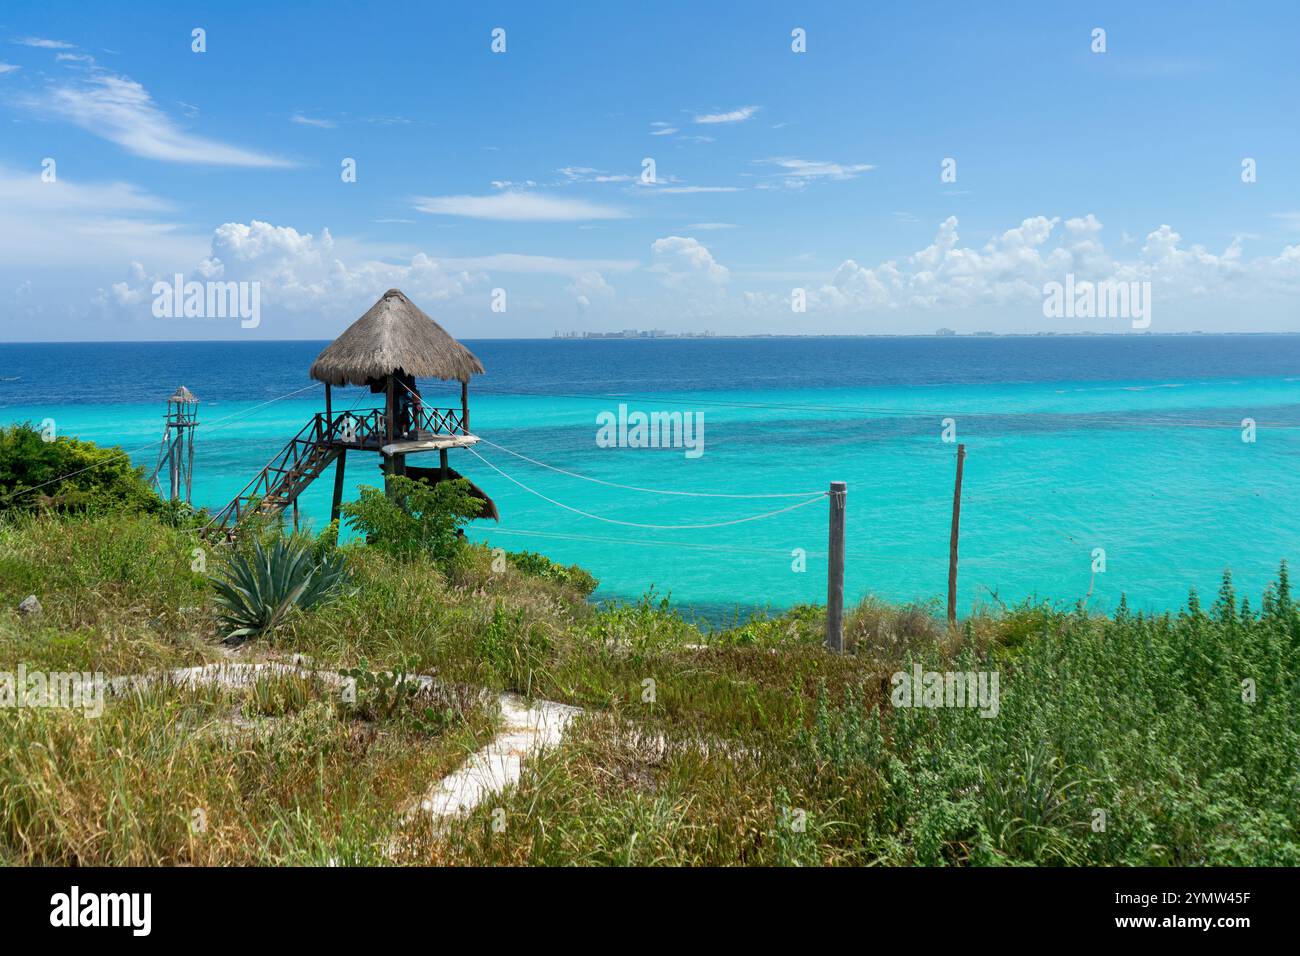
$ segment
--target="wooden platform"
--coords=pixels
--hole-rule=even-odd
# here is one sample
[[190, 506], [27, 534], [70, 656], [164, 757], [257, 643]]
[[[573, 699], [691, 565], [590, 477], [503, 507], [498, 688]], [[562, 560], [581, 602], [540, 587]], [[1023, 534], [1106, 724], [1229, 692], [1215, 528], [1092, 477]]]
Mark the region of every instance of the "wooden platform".
[[469, 447], [478, 443], [480, 439], [476, 436], [466, 434], [458, 435], [442, 434], [411, 440], [400, 440], [382, 446], [381, 450], [384, 455], [409, 454], [427, 451], [435, 451], [453, 448]]

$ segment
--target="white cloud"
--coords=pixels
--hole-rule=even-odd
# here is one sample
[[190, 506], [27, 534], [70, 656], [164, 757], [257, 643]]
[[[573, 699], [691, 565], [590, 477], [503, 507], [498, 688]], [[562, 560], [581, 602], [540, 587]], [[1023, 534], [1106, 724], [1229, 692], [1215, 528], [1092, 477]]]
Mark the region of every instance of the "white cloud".
[[[255, 220], [248, 223], [228, 222], [214, 229], [207, 256], [186, 269], [187, 276], [210, 280], [259, 282], [262, 305], [270, 315], [264, 325], [275, 329], [277, 312], [321, 316], [333, 321], [354, 318], [386, 289], [396, 286], [423, 303], [456, 300], [485, 281], [485, 276], [447, 266], [423, 253], [417, 253], [404, 262], [394, 263], [361, 257], [351, 262], [326, 228], [318, 235]], [[164, 269], [161, 275], [146, 272], [139, 262], [133, 262], [129, 280], [114, 284], [98, 298], [101, 305], [126, 307], [132, 316], [149, 306], [142, 294], [158, 279], [172, 280]]]
[[334, 129], [338, 125], [335, 121], [311, 117], [299, 113], [294, 115], [290, 118], [290, 122], [300, 125], [326, 129]]
[[25, 100], [26, 105], [38, 112], [59, 116], [139, 156], [166, 162], [245, 167], [281, 167], [294, 165], [285, 160], [192, 134], [182, 129], [155, 105], [144, 87], [131, 79], [101, 70], [93, 70], [80, 81], [55, 86], [44, 96]]
[[190, 255], [203, 248], [203, 239], [177, 224], [157, 218], [172, 209], [171, 204], [127, 182], [93, 183], [70, 180], [61, 174], [55, 182], [42, 181], [39, 171], [18, 170], [0, 165], [0, 263], [9, 267], [70, 270], [74, 275], [96, 265], [110, 264], [116, 267], [125, 259], [152, 256], [171, 262], [174, 257]]
[[31, 47], [46, 49], [54, 49], [58, 50], [75, 49], [75, 45], [64, 41], [58, 40], [34, 37], [27, 37], [13, 41], [19, 44]]
[[665, 284], [672, 286], [682, 286], [700, 282], [713, 286], [722, 286], [730, 280], [729, 270], [717, 262], [709, 250], [695, 238], [670, 236], [656, 240], [651, 247], [655, 260], [651, 270], [660, 274]]
[[502, 272], [518, 274], [577, 276], [599, 271], [610, 272], [627, 272], [635, 269], [641, 264], [634, 260], [603, 260], [581, 259], [511, 253], [500, 253], [485, 256], [469, 257], [444, 257], [439, 260], [450, 268], [469, 271]]
[[726, 186], [669, 186], [658, 189], [658, 192], [669, 194], [725, 193], [741, 191], [742, 187]]
[[694, 115], [693, 122], [699, 124], [725, 124], [741, 122], [749, 119], [757, 113], [761, 107], [757, 106], [745, 106], [728, 112]]
[[622, 218], [626, 213], [616, 208], [575, 198], [560, 198], [519, 191], [509, 191], [485, 196], [461, 195], [434, 197], [413, 197], [414, 209], [425, 213], [478, 219], [512, 221], [578, 221]]
[[779, 171], [776, 175], [796, 181], [824, 180], [839, 181], [857, 178], [861, 173], [876, 169], [875, 165], [862, 163], [850, 164], [807, 160], [789, 157], [779, 157], [761, 161], [762, 164], [777, 167]]
[[21, 68], [18, 65], [0, 62], [0, 76], [15, 72]]
[[598, 271], [588, 271], [577, 274], [572, 283], [565, 287], [565, 291], [574, 297], [575, 302], [581, 312], [586, 312], [598, 304], [607, 309], [613, 301], [616, 292]]
[[[388, 260], [377, 259], [378, 247], [340, 242], [326, 228], [315, 234], [256, 220], [247, 223], [229, 222], [214, 229], [207, 252], [182, 269], [189, 278], [226, 281], [257, 281], [267, 318], [266, 327], [296, 334], [309, 331], [296, 316], [321, 316], [331, 322], [354, 319], [387, 288], [399, 287], [419, 303], [451, 303], [482, 292], [498, 273], [568, 278], [567, 293], [590, 304], [612, 302], [615, 292], [603, 276], [612, 272], [629, 272], [641, 266], [637, 261], [577, 259], [505, 253], [478, 257], [433, 257], [421, 252]], [[147, 294], [157, 279], [172, 280], [172, 273], [165, 269], [146, 270], [136, 258], [126, 279], [101, 290], [96, 302], [124, 318], [141, 318], [152, 297]]]
[[637, 178], [630, 174], [615, 174], [589, 167], [575, 166], [568, 166], [556, 170], [565, 177], [565, 182], [571, 183], [578, 182], [614, 183], [630, 182]]
[[[1186, 246], [1180, 234], [1165, 224], [1149, 232], [1137, 258], [1117, 259], [1106, 250], [1101, 239], [1102, 224], [1092, 214], [1063, 221], [1058, 217], [1033, 216], [977, 247], [962, 245], [955, 216], [942, 221], [932, 243], [907, 257], [866, 267], [851, 259], [844, 260], [823, 284], [807, 289], [809, 311], [858, 313], [885, 310], [971, 310], [1025, 306], [1040, 315], [1044, 283], [1064, 280], [1067, 272], [1079, 280], [1150, 281], [1157, 301], [1171, 302], [1210, 298], [1239, 304], [1265, 289], [1290, 295], [1300, 290], [1300, 246], [1288, 246], [1277, 257], [1243, 261], [1240, 237], [1232, 240], [1222, 253], [1212, 253], [1199, 245]], [[749, 306], [764, 310], [789, 309], [788, 294], [753, 292], [745, 294]], [[1174, 309], [1157, 307], [1172, 318]]]

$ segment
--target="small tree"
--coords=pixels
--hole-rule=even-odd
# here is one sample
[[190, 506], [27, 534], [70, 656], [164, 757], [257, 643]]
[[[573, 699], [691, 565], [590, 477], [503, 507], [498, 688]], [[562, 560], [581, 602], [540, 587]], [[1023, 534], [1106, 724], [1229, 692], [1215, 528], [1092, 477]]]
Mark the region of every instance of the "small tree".
[[471, 493], [469, 481], [458, 479], [430, 485], [402, 476], [387, 476], [389, 495], [374, 487], [362, 486], [358, 500], [345, 504], [341, 510], [349, 525], [366, 537], [367, 543], [400, 558], [427, 554], [444, 565], [455, 555], [462, 541], [461, 528], [479, 513], [484, 503]]
[[102, 448], [91, 442], [63, 436], [48, 442], [30, 422], [0, 428], [0, 510], [50, 508], [62, 511], [81, 511], [106, 508], [157, 512], [163, 504], [150, 486], [143, 469], [133, 466], [128, 455], [119, 448]]

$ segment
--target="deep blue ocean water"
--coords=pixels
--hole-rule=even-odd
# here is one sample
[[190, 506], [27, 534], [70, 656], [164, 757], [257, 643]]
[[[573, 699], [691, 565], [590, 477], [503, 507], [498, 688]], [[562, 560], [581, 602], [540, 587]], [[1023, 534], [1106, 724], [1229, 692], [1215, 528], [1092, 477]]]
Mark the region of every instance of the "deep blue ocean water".
[[[1112, 608], [1122, 592], [1136, 608], [1177, 608], [1192, 585], [1209, 596], [1227, 566], [1253, 604], [1283, 557], [1297, 558], [1300, 524], [1295, 491], [1300, 452], [1300, 336], [1205, 336], [1195, 336], [466, 341], [488, 370], [470, 384], [473, 432], [550, 465], [610, 482], [671, 490], [761, 494], [823, 491], [833, 479], [849, 483], [847, 594], [928, 600], [945, 594], [955, 446], [941, 441], [942, 420], [952, 418], [968, 452], [961, 528], [960, 605], [1037, 596]], [[122, 447], [152, 470], [167, 396], [182, 383], [201, 399], [193, 495], [198, 505], [222, 506], [324, 403], [306, 372], [325, 342], [0, 344], [0, 422], [54, 418], [59, 432]], [[645, 530], [579, 516], [528, 492], [467, 452], [454, 451], [451, 463], [495, 497], [502, 524], [477, 522], [471, 536], [585, 565], [602, 581], [597, 597], [635, 597], [652, 588], [704, 614], [825, 599], [826, 501], [763, 520], [715, 529]], [[711, 524], [770, 511], [802, 499], [716, 499], [644, 494], [588, 482], [543, 469], [483, 443], [480, 454], [534, 492], [593, 515], [649, 525]], [[629, 410], [703, 413], [704, 455], [689, 459], [681, 449], [599, 448], [597, 414]], [[349, 486], [379, 483], [378, 457], [353, 454], [348, 463]], [[304, 514], [319, 524], [328, 516], [329, 475], [303, 496]], [[456, 383], [422, 382], [427, 405], [458, 403]], [[365, 389], [335, 392], [335, 409], [374, 404]], [[1244, 418], [1258, 422], [1256, 442], [1241, 441]], [[1096, 548], [1106, 550], [1106, 572], [1091, 572]], [[807, 552], [806, 571], [792, 570], [794, 548]]]

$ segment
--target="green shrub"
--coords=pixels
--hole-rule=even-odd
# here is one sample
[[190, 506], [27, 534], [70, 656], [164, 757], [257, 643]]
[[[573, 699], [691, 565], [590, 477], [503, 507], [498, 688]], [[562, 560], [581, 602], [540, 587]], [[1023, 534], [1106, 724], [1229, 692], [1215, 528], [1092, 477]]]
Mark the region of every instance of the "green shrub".
[[308, 609], [340, 593], [349, 581], [344, 556], [336, 555], [317, 561], [309, 547], [298, 541], [278, 540], [269, 550], [259, 541], [255, 542], [251, 554], [237, 551], [232, 553], [225, 575], [211, 578], [220, 620], [227, 631], [226, 641], [238, 641], [265, 634], [280, 626], [295, 608]]
[[526, 574], [574, 587], [584, 594], [590, 594], [598, 585], [597, 579], [589, 572], [577, 565], [562, 565], [553, 561], [538, 552], [507, 552], [507, 563]]
[[64, 436], [46, 442], [40, 431], [29, 422], [0, 427], [0, 511], [11, 509], [20, 510], [53, 509], [66, 512], [99, 510], [107, 508], [156, 512], [163, 504], [151, 487], [143, 469], [133, 466], [125, 452], [118, 447], [102, 448], [90, 442]]
[[450, 562], [464, 541], [461, 530], [466, 523], [479, 514], [483, 502], [471, 494], [469, 482], [463, 479], [441, 482], [433, 486], [402, 476], [388, 476], [389, 495], [373, 487], [362, 486], [358, 500], [344, 504], [342, 511], [350, 526], [364, 535], [368, 544], [399, 558], [408, 558], [427, 553], [442, 564]]

